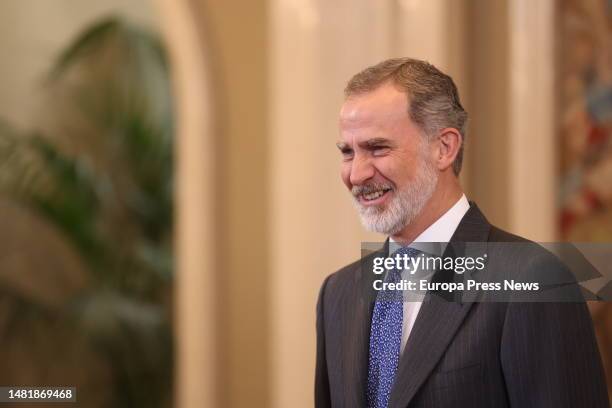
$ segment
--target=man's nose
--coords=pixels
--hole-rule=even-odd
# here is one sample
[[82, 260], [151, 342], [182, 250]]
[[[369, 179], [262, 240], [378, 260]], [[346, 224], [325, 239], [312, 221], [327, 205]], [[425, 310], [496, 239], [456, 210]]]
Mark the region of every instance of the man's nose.
[[352, 185], [360, 185], [362, 184], [374, 176], [375, 170], [373, 165], [368, 158], [361, 155], [355, 155], [352, 162], [350, 176], [350, 181]]

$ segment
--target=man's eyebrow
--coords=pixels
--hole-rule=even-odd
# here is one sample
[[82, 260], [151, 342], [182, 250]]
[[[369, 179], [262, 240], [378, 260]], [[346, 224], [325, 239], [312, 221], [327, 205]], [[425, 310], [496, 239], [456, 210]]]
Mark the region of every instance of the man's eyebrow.
[[380, 137], [369, 139], [361, 143], [364, 147], [376, 147], [382, 145], [387, 145], [391, 144], [390, 140], [385, 138]]
[[342, 151], [348, 149], [349, 147], [347, 143], [343, 142], [337, 142], [336, 145], [338, 148], [338, 149]]

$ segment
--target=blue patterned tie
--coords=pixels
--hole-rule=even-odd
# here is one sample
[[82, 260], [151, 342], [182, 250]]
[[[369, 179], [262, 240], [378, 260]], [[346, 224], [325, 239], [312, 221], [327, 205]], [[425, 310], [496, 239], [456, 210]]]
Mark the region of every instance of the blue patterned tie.
[[[403, 291], [384, 291], [378, 292], [372, 316], [370, 337], [367, 394], [368, 408], [387, 408], [399, 361], [403, 318]], [[384, 281], [390, 283], [398, 283], [401, 279], [401, 270], [392, 269], [388, 271]], [[406, 254], [410, 257], [415, 257], [421, 252], [412, 248], [402, 247], [391, 256], [398, 254], [402, 256]]]

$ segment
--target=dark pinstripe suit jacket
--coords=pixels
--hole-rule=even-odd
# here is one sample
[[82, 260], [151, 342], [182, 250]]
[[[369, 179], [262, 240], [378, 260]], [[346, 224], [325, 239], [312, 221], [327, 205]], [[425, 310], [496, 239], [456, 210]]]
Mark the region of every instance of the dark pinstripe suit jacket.
[[[583, 302], [563, 303], [465, 303], [448, 301], [438, 296], [429, 296], [421, 308], [400, 361], [389, 404], [391, 408], [420, 407], [555, 407], [608, 407], [609, 403], [602, 366], [588, 309]], [[365, 407], [370, 323], [375, 293], [371, 286], [374, 276], [363, 260], [346, 267], [329, 276], [322, 285], [317, 306], [317, 343], [315, 393], [315, 407], [353, 408]], [[472, 204], [450, 242], [520, 242], [524, 240], [490, 225], [476, 206]], [[506, 260], [517, 270], [529, 271], [551, 261], [551, 255], [543, 250], [527, 254], [506, 254]]]

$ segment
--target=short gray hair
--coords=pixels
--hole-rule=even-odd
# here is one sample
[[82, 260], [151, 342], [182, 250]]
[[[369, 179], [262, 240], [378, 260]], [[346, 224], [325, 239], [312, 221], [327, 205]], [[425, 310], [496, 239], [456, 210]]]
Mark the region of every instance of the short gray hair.
[[409, 117], [416, 124], [429, 136], [433, 136], [445, 128], [456, 128], [463, 138], [458, 154], [453, 163], [453, 171], [457, 176], [460, 172], [462, 165], [468, 115], [461, 104], [457, 88], [451, 77], [445, 74], [428, 62], [410, 58], [392, 58], [367, 68], [353, 76], [349, 81], [344, 91], [345, 97], [371, 92], [383, 84], [390, 82], [407, 94], [409, 107]]

